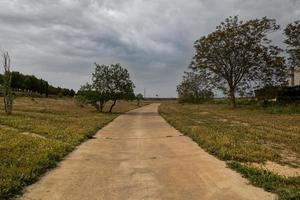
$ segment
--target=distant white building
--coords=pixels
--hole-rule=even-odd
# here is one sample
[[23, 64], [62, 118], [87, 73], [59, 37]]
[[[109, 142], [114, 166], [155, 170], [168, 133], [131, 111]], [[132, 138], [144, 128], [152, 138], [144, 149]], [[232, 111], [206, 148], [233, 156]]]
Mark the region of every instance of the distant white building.
[[295, 67], [294, 69], [294, 67], [290, 69], [290, 73], [289, 86], [300, 86], [300, 67]]

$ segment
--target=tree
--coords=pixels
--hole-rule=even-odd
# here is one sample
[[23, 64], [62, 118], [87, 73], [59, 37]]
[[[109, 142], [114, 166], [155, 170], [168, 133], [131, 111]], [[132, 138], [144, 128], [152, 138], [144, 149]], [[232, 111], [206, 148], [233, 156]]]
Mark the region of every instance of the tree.
[[203, 70], [197, 70], [199, 71], [192, 70], [194, 71], [186, 72], [184, 73], [183, 80], [177, 87], [178, 97], [179, 95], [179, 100], [182, 102], [186, 102], [197, 103], [213, 98], [212, 85], [207, 77], [207, 73]]
[[91, 85], [87, 83], [86, 85], [82, 86], [78, 92], [77, 97], [76, 99], [79, 100], [81, 105], [85, 104], [86, 103], [90, 104], [95, 107], [97, 111], [103, 112], [104, 105], [108, 100], [101, 92], [97, 90]]
[[109, 90], [108, 86], [109, 76], [109, 66], [105, 65], [98, 65], [96, 62], [95, 65], [95, 71], [92, 75], [92, 84], [90, 89], [95, 91], [94, 92], [92, 96], [94, 96], [95, 94], [94, 100], [97, 99], [97, 101], [99, 104], [101, 112], [103, 111], [104, 106], [107, 101], [109, 101]]
[[41, 78], [40, 80], [40, 84], [39, 82], [40, 87], [39, 92], [41, 95], [44, 93], [44, 82]]
[[113, 102], [108, 112], [112, 112], [113, 107], [116, 105], [118, 99], [119, 100], [124, 99], [128, 100], [133, 98], [134, 96], [134, 90], [133, 92], [134, 85], [132, 81], [130, 80], [130, 76], [127, 69], [123, 68], [120, 64], [113, 64], [109, 66], [95, 64], [96, 66], [95, 73], [93, 73], [93, 85], [96, 90], [99, 91], [107, 96], [109, 100], [112, 100]]
[[137, 103], [138, 101], [137, 105], [140, 106], [140, 102], [143, 98], [143, 95], [140, 93], [136, 95]]
[[3, 53], [3, 65], [4, 69], [3, 84], [4, 105], [6, 115], [7, 114], [11, 114], [12, 113], [13, 105], [13, 98], [11, 86], [12, 76], [10, 68], [11, 68], [10, 61], [10, 57], [8, 52], [4, 52], [6, 53]]
[[[49, 85], [47, 81], [46, 80], [45, 89], [45, 93], [47, 99], [49, 95]], [[73, 97], [75, 95], [75, 91], [74, 90], [74, 94]]]
[[295, 22], [288, 24], [284, 30], [284, 33], [286, 37], [286, 40], [284, 41], [288, 46], [287, 52], [289, 53], [290, 57], [289, 59], [292, 66], [300, 66], [300, 20], [295, 21]]
[[79, 90], [78, 95], [84, 95], [90, 105], [91, 104], [95, 106], [97, 110], [102, 111], [104, 106], [107, 101], [112, 100], [113, 102], [108, 112], [112, 112], [113, 107], [117, 104], [117, 100], [124, 99], [129, 100], [134, 98], [134, 94], [133, 90], [134, 86], [133, 82], [130, 79], [130, 75], [126, 69], [122, 68], [120, 64], [110, 65], [111, 66], [105, 65], [99, 65], [95, 62], [95, 71], [92, 75], [92, 84], [88, 84], [84, 86]]
[[21, 74], [21, 73], [13, 71], [12, 74], [12, 80], [11, 87], [17, 89], [23, 89], [21, 90], [25, 89], [24, 79], [24, 75]]
[[218, 89], [222, 89], [226, 95], [228, 93], [234, 108], [236, 105], [236, 93], [243, 93], [255, 88], [277, 84], [284, 84], [286, 80], [286, 70], [285, 61], [281, 54], [282, 50], [275, 46], [271, 46], [271, 41], [267, 37], [268, 33], [276, 31], [279, 27], [274, 19], [270, 19], [266, 18], [250, 20], [245, 22], [239, 21], [237, 16], [228, 18], [217, 27], [215, 32], [201, 38], [195, 42], [196, 53], [191, 64], [191, 69], [203, 69], [207, 70], [207, 76]]
[[1, 73], [0, 75], [0, 85], [3, 85], [3, 81], [4, 77]]
[[74, 97], [76, 93], [72, 88], [69, 92], [69, 96]]

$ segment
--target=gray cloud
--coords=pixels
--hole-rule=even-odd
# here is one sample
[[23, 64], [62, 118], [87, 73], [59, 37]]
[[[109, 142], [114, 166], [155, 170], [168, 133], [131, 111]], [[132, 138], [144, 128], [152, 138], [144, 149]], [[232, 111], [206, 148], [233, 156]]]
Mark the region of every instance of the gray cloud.
[[[145, 87], [149, 95], [176, 96], [176, 85], [180, 82], [182, 73], [186, 68], [193, 54], [193, 42], [200, 37], [212, 31], [222, 20], [230, 15], [239, 15], [241, 19], [257, 18], [265, 16], [277, 19], [281, 26], [300, 18], [300, 0], [262, 0], [258, 1], [246, 0], [191, 0], [187, 1], [173, 0], [131, 0], [125, 1], [115, 0], [0, 0], [0, 48], [8, 50], [11, 54], [14, 68], [24, 73], [33, 74], [46, 79], [53, 84], [76, 89], [90, 79], [90, 74], [93, 70], [93, 62], [104, 64], [120, 62], [128, 68], [137, 87], [136, 92], [142, 92]], [[281, 46], [283, 38], [280, 32], [273, 36], [274, 41]]]

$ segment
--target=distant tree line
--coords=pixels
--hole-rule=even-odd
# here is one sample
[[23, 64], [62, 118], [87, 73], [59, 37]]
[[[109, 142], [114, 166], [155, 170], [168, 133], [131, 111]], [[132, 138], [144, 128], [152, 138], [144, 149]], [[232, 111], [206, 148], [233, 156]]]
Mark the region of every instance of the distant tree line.
[[177, 88], [179, 98], [184, 101], [193, 102], [211, 98], [211, 92], [214, 90], [221, 90], [226, 95], [228, 95], [234, 108], [236, 105], [236, 95], [243, 96], [248, 95], [252, 97], [255, 89], [274, 86], [284, 86], [287, 84], [288, 68], [300, 65], [300, 22], [296, 21], [290, 24], [283, 30], [286, 37], [287, 50], [286, 51], [289, 55], [289, 65], [286, 61], [283, 49], [273, 45], [268, 36], [271, 33], [276, 31], [280, 28], [275, 19], [270, 19], [266, 17], [244, 21], [240, 21], [237, 16], [227, 18], [218, 26], [214, 32], [202, 37], [194, 43], [195, 51], [196, 52], [189, 67], [189, 71], [185, 73], [182, 83]]
[[[19, 72], [15, 71], [14, 71], [12, 72], [11, 73], [11, 87], [15, 90], [26, 92], [30, 92], [37, 93], [44, 95], [48, 97], [48, 95], [56, 95], [69, 96], [73, 96], [75, 95], [75, 91], [71, 89], [63, 88], [59, 87], [55, 87], [51, 85], [46, 81], [42, 79], [39, 79], [33, 75], [25, 75]], [[0, 85], [4, 85], [4, 75], [0, 74]]]

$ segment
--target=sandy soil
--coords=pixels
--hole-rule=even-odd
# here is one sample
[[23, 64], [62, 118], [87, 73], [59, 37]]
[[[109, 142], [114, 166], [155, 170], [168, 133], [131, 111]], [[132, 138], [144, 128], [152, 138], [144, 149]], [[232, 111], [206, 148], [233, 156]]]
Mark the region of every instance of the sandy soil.
[[24, 195], [19, 199], [26, 200], [122, 200], [128, 199], [135, 200], [165, 199], [180, 200], [235, 200], [275, 199], [275, 196], [251, 185], [237, 173], [227, 168], [224, 162], [218, 160], [204, 151], [196, 144], [166, 123], [157, 111], [159, 104], [152, 104], [127, 113], [119, 117], [97, 133], [96, 137], [81, 145], [72, 153], [55, 169], [46, 174], [40, 181], [27, 188]]
[[290, 177], [295, 177], [300, 176], [300, 168], [293, 168], [289, 166], [285, 165], [281, 165], [277, 163], [269, 161], [264, 164], [252, 163], [255, 167], [257, 167], [270, 171], [279, 175]]

